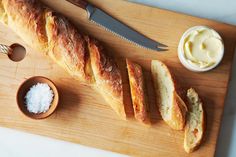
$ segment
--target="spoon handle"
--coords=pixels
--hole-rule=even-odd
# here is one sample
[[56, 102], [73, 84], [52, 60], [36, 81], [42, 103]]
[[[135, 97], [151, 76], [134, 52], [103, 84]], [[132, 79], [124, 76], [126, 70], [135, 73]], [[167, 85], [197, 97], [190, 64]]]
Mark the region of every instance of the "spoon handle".
[[3, 44], [0, 44], [0, 53], [7, 54], [10, 52], [11, 48], [11, 47], [8, 46]]

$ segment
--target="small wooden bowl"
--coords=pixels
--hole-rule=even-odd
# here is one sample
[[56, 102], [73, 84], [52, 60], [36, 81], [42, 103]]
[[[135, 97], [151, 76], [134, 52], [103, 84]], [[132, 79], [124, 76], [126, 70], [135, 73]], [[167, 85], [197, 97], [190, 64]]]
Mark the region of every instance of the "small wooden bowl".
[[[58, 104], [59, 100], [59, 95], [57, 89], [55, 85], [50, 79], [40, 76], [36, 76], [28, 79], [23, 82], [18, 89], [16, 99], [17, 99], [17, 103], [20, 110], [23, 114], [33, 119], [42, 119], [46, 118], [52, 114], [55, 110]], [[46, 112], [37, 114], [29, 112], [26, 106], [25, 102], [25, 98], [26, 94], [30, 89], [32, 86], [37, 84], [38, 83], [47, 83], [53, 92], [54, 95], [53, 100], [51, 104], [49, 109]]]

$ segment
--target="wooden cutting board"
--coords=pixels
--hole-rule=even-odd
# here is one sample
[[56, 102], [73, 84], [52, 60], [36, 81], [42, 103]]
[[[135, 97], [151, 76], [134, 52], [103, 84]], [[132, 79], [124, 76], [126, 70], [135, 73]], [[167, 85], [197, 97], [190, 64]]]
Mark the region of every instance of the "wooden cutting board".
[[[12, 62], [5, 56], [0, 54], [0, 125], [6, 127], [17, 129], [37, 134], [82, 144], [89, 146], [135, 156], [145, 156], [149, 157], [154, 156], [212, 156], [214, 155], [224, 104], [224, 100], [226, 95], [233, 57], [236, 38], [236, 27], [225, 24], [181, 14], [131, 3], [124, 1], [100, 0], [91, 0], [91, 2], [140, 32], [169, 46], [169, 51], [161, 53], [146, 50], [135, 46], [115, 36], [87, 20], [87, 16], [84, 11], [62, 0], [53, 1], [51, 0], [42, 0], [56, 10], [70, 18], [78, 27], [79, 31], [92, 35], [101, 41], [105, 46], [119, 61], [122, 67], [124, 75], [126, 74], [125, 68], [122, 62], [125, 56], [141, 64], [146, 71], [146, 77], [148, 84], [148, 93], [149, 99], [151, 105], [153, 125], [151, 127], [147, 127], [137, 122], [131, 118], [127, 121], [120, 120], [109, 106], [98, 93], [88, 86], [82, 85], [44, 55], [43, 52], [38, 53], [25, 44], [21, 39], [10, 30], [1, 24], [0, 27], [0, 43], [9, 44], [17, 42], [26, 46], [27, 50], [27, 54], [24, 60], [18, 63]], [[176, 131], [172, 130], [162, 121], [155, 105], [155, 96], [152, 87], [150, 72], [150, 59], [158, 59], [164, 61], [171, 69], [179, 80], [183, 87], [195, 87], [204, 101], [207, 115], [207, 128], [206, 135], [200, 149], [190, 155], [184, 152], [183, 145], [183, 131]], [[225, 54], [222, 63], [215, 69], [209, 72], [203, 73], [196, 73], [186, 70], [180, 63], [177, 57], [177, 46], [181, 36], [186, 29], [196, 25], [206, 25], [212, 27], [220, 33], [225, 43]], [[18, 110], [15, 98], [17, 89], [25, 79], [37, 75], [45, 76], [53, 80], [56, 84], [59, 90], [61, 98], [59, 106], [56, 112], [50, 118], [43, 120], [32, 120], [26, 117]], [[126, 95], [127, 103], [130, 103], [129, 95]], [[127, 87], [127, 78], [124, 82], [125, 87]]]

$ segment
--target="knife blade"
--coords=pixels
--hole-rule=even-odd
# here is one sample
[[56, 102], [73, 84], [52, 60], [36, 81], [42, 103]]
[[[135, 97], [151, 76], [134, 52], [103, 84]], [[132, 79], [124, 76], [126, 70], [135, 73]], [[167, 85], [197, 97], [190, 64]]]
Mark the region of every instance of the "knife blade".
[[89, 20], [101, 26], [107, 30], [120, 37], [123, 39], [125, 39], [130, 42], [142, 47], [145, 48], [157, 51], [166, 51], [167, 46], [161, 43], [155, 41], [141, 34], [130, 27], [126, 25], [114, 18], [109, 15], [100, 9], [94, 6], [83, 0], [65, 0], [81, 8], [86, 10], [88, 15]]

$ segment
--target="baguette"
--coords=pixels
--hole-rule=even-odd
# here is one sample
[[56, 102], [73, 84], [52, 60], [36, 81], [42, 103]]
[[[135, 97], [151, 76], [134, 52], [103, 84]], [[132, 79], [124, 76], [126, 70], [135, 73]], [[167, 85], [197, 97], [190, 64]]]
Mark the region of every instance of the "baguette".
[[187, 110], [187, 109], [186, 105], [182, 99], [179, 95], [178, 91], [176, 89], [176, 85], [172, 76], [167, 66], [163, 63], [157, 60], [153, 60], [151, 63], [151, 70], [154, 82], [155, 91], [157, 96], [158, 97], [159, 97], [158, 105], [160, 113], [163, 119], [172, 129], [179, 130], [183, 130], [183, 129], [185, 125], [185, 117]]
[[45, 53], [68, 72], [76, 79], [83, 83], [97, 87], [99, 86], [98, 90], [104, 97], [114, 110], [125, 120], [126, 115], [123, 100], [123, 88], [121, 74], [119, 68], [114, 60], [106, 55], [105, 51], [99, 43], [90, 37], [80, 34], [77, 28], [64, 17], [44, 6], [37, 0], [0, 0], [0, 21], [5, 24], [21, 37], [28, 45], [37, 50]]
[[189, 106], [189, 111], [187, 115], [187, 120], [185, 129], [184, 144], [184, 148], [187, 153], [189, 153], [197, 149], [201, 142], [204, 134], [205, 126], [205, 116], [203, 108], [203, 104], [195, 90], [192, 88], [190, 88], [187, 92], [187, 98]]
[[139, 65], [127, 59], [126, 58], [126, 62], [128, 71], [129, 82], [130, 86], [131, 96], [134, 112], [135, 118], [139, 121], [146, 124], [149, 124], [148, 109], [147, 97], [145, 91], [146, 93], [145, 87], [145, 83], [144, 81], [142, 67]]

